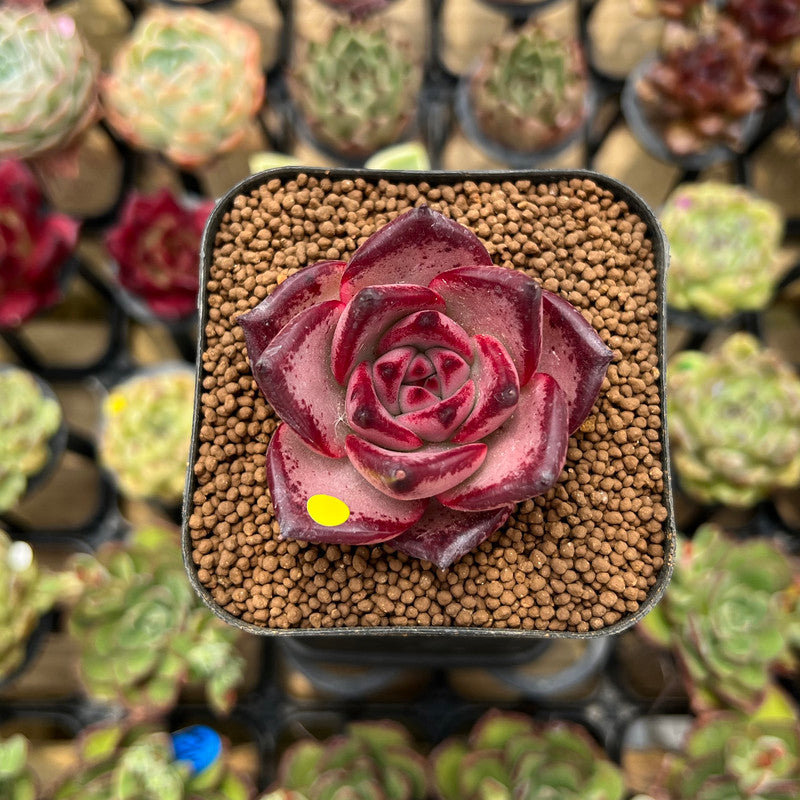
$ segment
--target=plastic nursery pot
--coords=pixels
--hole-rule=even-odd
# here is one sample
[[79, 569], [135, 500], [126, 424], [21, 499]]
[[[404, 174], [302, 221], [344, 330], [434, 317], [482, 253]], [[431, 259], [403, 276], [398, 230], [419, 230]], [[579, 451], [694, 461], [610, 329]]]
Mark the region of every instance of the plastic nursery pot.
[[[632, 626], [651, 610], [664, 592], [673, 568], [675, 544], [675, 531], [671, 479], [667, 467], [669, 456], [666, 420], [663, 413], [666, 351], [665, 274], [668, 258], [667, 243], [653, 213], [639, 197], [621, 183], [600, 174], [583, 170], [509, 171], [469, 173], [465, 172], [414, 172], [286, 167], [271, 170], [250, 177], [236, 186], [221, 199], [208, 221], [201, 251], [201, 292], [194, 424], [184, 500], [183, 553], [190, 581], [201, 598], [212, 611], [231, 624], [250, 633], [261, 635], [275, 634], [305, 637], [308, 642], [316, 637], [346, 633], [351, 638], [341, 640], [352, 645], [359, 639], [367, 649], [370, 643], [415, 652], [424, 646], [451, 648], [462, 642], [474, 654], [479, 647], [491, 659], [501, 646], [556, 637], [588, 638], [610, 636]], [[589, 191], [596, 198], [603, 197], [604, 208], [609, 208], [610, 219], [620, 218], [627, 224], [633, 224], [640, 239], [633, 253], [645, 248], [635, 259], [631, 257], [629, 269], [614, 272], [627, 276], [626, 297], [638, 290], [640, 298], [647, 297], [647, 312], [641, 318], [643, 339], [627, 339], [617, 336], [616, 343], [620, 345], [620, 360], [644, 358], [643, 348], [649, 352], [643, 374], [653, 388], [649, 393], [660, 409], [660, 421], [651, 416], [654, 421], [648, 437], [639, 429], [622, 434], [626, 423], [616, 432], [618, 441], [629, 436], [631, 441], [641, 441], [639, 469], [644, 469], [638, 480], [640, 502], [652, 505], [652, 513], [647, 515], [648, 525], [635, 529], [642, 533], [629, 538], [647, 549], [650, 545], [648, 537], [652, 537], [656, 556], [649, 567], [641, 561], [632, 547], [622, 548], [645, 575], [637, 579], [632, 571], [625, 572], [632, 584], [626, 591], [621, 575], [597, 594], [610, 604], [613, 592], [604, 590], [616, 588], [621, 596], [637, 597], [626, 605], [621, 600], [617, 603], [618, 613], [609, 613], [586, 624], [560, 622], [538, 629], [534, 624], [529, 631], [517, 618], [510, 628], [499, 616], [472, 620], [472, 614], [461, 615], [457, 624], [455, 611], [444, 624], [434, 622], [426, 613], [422, 624], [415, 624], [416, 617], [393, 617], [391, 611], [384, 611], [377, 601], [383, 599], [375, 592], [372, 619], [359, 624], [361, 618], [355, 613], [344, 615], [340, 610], [328, 619], [338, 621], [339, 627], [311, 624], [310, 615], [291, 604], [291, 614], [276, 620], [290, 604], [304, 602], [297, 599], [303, 591], [294, 591], [302, 571], [299, 567], [328, 555], [331, 549], [307, 552], [306, 548], [317, 548], [303, 542], [291, 544], [293, 555], [287, 555], [286, 566], [279, 565], [277, 556], [258, 555], [258, 547], [271, 540], [276, 542], [269, 552], [277, 553], [278, 542], [263, 487], [254, 496], [260, 499], [256, 502], [250, 487], [256, 474], [262, 475], [268, 434], [258, 427], [254, 437], [249, 433], [237, 434], [238, 441], [224, 444], [214, 430], [232, 430], [225, 420], [225, 407], [239, 402], [233, 399], [212, 398], [207, 377], [212, 374], [233, 376], [233, 366], [246, 371], [247, 363], [241, 336], [230, 335], [236, 322], [226, 317], [220, 325], [222, 307], [233, 310], [237, 304], [223, 300], [219, 294], [212, 296], [223, 284], [230, 287], [236, 298], [242, 297], [242, 289], [236, 282], [248, 280], [236, 265], [249, 259], [256, 260], [258, 254], [229, 256], [242, 242], [220, 246], [223, 238], [237, 237], [240, 222], [231, 222], [230, 214], [250, 199], [259, 212], [269, 214], [268, 207], [281, 214], [282, 204], [269, 199], [290, 184], [293, 191], [317, 187], [328, 193], [335, 187], [352, 201], [356, 192], [369, 193], [372, 205], [361, 205], [359, 214], [366, 214], [366, 223], [378, 216], [381, 226], [387, 217], [373, 207], [384, 208], [379, 195], [388, 191], [395, 202], [399, 186], [414, 187], [408, 209], [412, 208], [421, 193], [426, 193], [433, 208], [457, 208], [458, 199], [472, 197], [476, 204], [475, 193], [481, 191], [491, 205], [486, 213], [499, 213], [504, 198], [508, 210], [516, 207], [510, 197], [516, 196], [522, 210], [528, 207], [527, 201], [514, 193], [523, 192], [540, 199], [544, 207], [555, 204], [559, 192], [574, 198], [579, 191]], [[542, 585], [557, 584], [561, 562], [543, 578], [539, 571], [546, 559], [541, 551], [536, 551], [538, 536], [547, 537], [553, 531], [569, 540], [573, 525], [577, 527], [579, 517], [571, 516], [561, 500], [553, 500], [554, 508], [544, 507], [540, 516], [533, 512], [529, 518], [531, 526], [517, 543], [524, 552], [523, 560], [528, 571], [524, 578], [514, 577], [523, 595], [530, 595], [528, 605]], [[632, 526], [634, 517], [610, 481], [607, 492], [594, 492], [588, 487], [585, 495], [573, 497], [574, 509], [580, 504], [588, 518], [595, 516], [601, 529], [615, 537], [626, 527], [623, 513], [612, 514], [607, 520], [599, 506], [615, 508], [619, 503]], [[445, 570], [437, 570], [426, 562], [410, 559], [406, 567], [409, 576], [427, 574], [428, 589], [438, 593], [439, 601], [450, 608], [452, 596], [443, 590], [463, 581], [455, 570], [457, 564]], [[359, 558], [359, 569], [368, 571], [371, 563], [365, 559], [380, 559], [380, 568], [391, 573], [404, 563], [393, 555], [393, 549], [378, 545], [362, 548], [368, 555], [356, 555], [353, 548], [345, 555], [352, 569], [351, 558]], [[235, 540], [240, 529], [249, 540], [246, 550], [253, 559], [249, 570], [244, 564], [241, 553], [227, 552], [222, 560], [220, 550], [214, 551], [226, 536], [233, 534]], [[227, 469], [236, 463], [230, 474], [235, 477], [244, 471], [248, 474], [236, 481], [248, 489], [231, 500], [228, 480], [220, 477], [226, 452], [230, 454]], [[546, 283], [538, 271], [546, 271], [551, 259], [533, 257], [526, 261], [520, 245], [520, 256], [513, 264], [530, 268], [529, 273]], [[323, 571], [327, 581], [332, 581], [335, 574], [345, 575], [343, 556], [332, 554]], [[249, 579], [254, 574], [265, 583], [257, 605], [247, 606]], [[270, 409], [261, 407], [263, 400], [249, 388], [243, 391], [249, 396], [242, 405], [252, 409], [243, 415], [251, 421], [259, 416], [252, 411], [254, 404], [268, 414]], [[491, 543], [482, 546], [484, 554], [474, 565], [490, 563], [486, 554], [503, 553]], [[263, 279], [276, 279], [275, 269], [269, 269], [278, 245], [276, 240], [263, 268], [270, 271]], [[488, 241], [488, 226], [476, 224], [474, 228], [479, 238]], [[629, 467], [620, 467], [614, 474], [623, 475], [630, 486], [628, 475], [636, 470], [631, 462]], [[323, 242], [320, 258], [308, 259], [311, 263], [334, 256]], [[554, 619], [555, 608], [549, 607], [541, 613], [541, 622]], [[621, 243], [609, 225], [605, 245], [612, 248], [612, 239]], [[613, 553], [608, 545], [607, 552], [611, 560], [620, 564], [620, 552]], [[575, 469], [581, 458], [573, 448], [573, 457], [578, 460], [571, 467], [569, 457], [565, 469]], [[613, 297], [621, 291], [618, 283], [607, 287]], [[356, 234], [348, 248], [341, 238], [341, 247], [352, 252], [355, 248]], [[606, 559], [596, 561], [595, 569], [608, 569]], [[569, 552], [570, 542], [563, 541], [562, 552]], [[637, 595], [633, 587], [637, 580], [642, 588]], [[610, 403], [602, 391], [599, 403]], [[601, 441], [599, 431], [588, 442]], [[240, 432], [254, 428], [251, 424], [239, 427]], [[309, 231], [308, 218], [305, 229], [295, 225], [295, 230]], [[554, 548], [541, 544], [544, 549], [553, 554]], [[347, 578], [342, 578], [342, 589], [348, 586]], [[206, 408], [206, 403], [215, 403], [214, 409]], [[660, 495], [660, 504], [653, 499], [654, 494]], [[609, 374], [618, 375], [612, 364]], [[289, 253], [295, 257], [298, 249], [290, 249]], [[545, 529], [544, 519], [554, 527]], [[641, 258], [641, 273], [635, 268]], [[438, 641], [426, 640], [426, 636], [436, 637]], [[569, 203], [561, 202], [561, 208], [566, 209]], [[248, 444], [251, 452], [260, 454], [248, 456]], [[249, 510], [245, 507], [251, 503], [256, 507]], [[608, 439], [613, 433], [608, 426]], [[590, 468], [584, 463], [581, 470]], [[236, 614], [249, 616], [247, 620]], [[343, 252], [345, 261], [350, 256]], [[271, 608], [273, 597], [277, 601]]]
[[[626, 79], [621, 96], [621, 106], [624, 118], [631, 131], [641, 146], [657, 159], [685, 170], [702, 170], [714, 164], [729, 161], [736, 157], [738, 153], [723, 143], [714, 144], [699, 152], [683, 155], [676, 154], [668, 147], [657, 127], [651, 123], [639, 101], [636, 91], [636, 86], [640, 79], [646, 74], [655, 59], [646, 59], [635, 67]], [[758, 109], [744, 118], [737, 151], [745, 151], [758, 132], [763, 116]]]
[[[25, 489], [17, 502], [21, 501], [30, 493], [44, 484], [54, 471], [66, 447], [68, 436], [68, 429], [60, 401], [51, 386], [38, 375], [21, 367], [9, 364], [0, 364], [0, 373], [13, 370], [17, 370], [27, 373], [36, 383], [42, 396], [56, 402], [60, 410], [60, 421], [58, 427], [48, 440], [47, 445], [47, 457], [42, 467], [28, 477]], [[13, 511], [14, 506], [5, 510], [0, 509], [0, 518], [4, 514]]]
[[475, 70], [474, 68], [459, 79], [455, 96], [455, 109], [459, 125], [466, 136], [493, 159], [509, 165], [512, 169], [528, 169], [532, 166], [555, 158], [572, 145], [584, 138], [595, 107], [595, 92], [591, 80], [587, 80], [584, 102], [584, 117], [580, 124], [552, 146], [532, 151], [513, 150], [487, 136], [481, 129], [473, 112], [470, 91], [471, 78]]
[[483, 5], [500, 12], [508, 16], [515, 21], [521, 21], [556, 3], [561, 2], [561, 0], [534, 0], [530, 3], [523, 0], [516, 2], [512, 0], [479, 0]]

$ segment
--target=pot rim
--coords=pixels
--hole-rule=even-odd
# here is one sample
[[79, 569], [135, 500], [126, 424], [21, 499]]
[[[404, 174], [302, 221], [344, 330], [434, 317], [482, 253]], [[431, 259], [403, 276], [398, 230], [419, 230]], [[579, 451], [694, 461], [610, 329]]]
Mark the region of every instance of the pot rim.
[[[414, 171], [290, 166], [276, 168], [252, 175], [235, 185], [220, 199], [207, 220], [200, 251], [200, 291], [198, 295], [199, 326], [197, 346], [195, 398], [192, 438], [183, 500], [182, 545], [184, 564], [193, 588], [206, 606], [220, 618], [244, 632], [261, 636], [347, 636], [395, 638], [415, 636], [536, 638], [541, 639], [564, 638], [586, 639], [615, 635], [633, 626], [649, 613], [661, 598], [672, 574], [675, 559], [676, 535], [666, 409], [666, 272], [669, 260], [668, 242], [655, 215], [642, 198], [618, 180], [591, 170], [571, 169], [457, 171]], [[593, 180], [601, 187], [609, 190], [646, 224], [648, 236], [652, 242], [656, 283], [658, 318], [657, 332], [658, 384], [662, 407], [661, 427], [659, 433], [664, 488], [661, 499], [668, 513], [664, 525], [664, 562], [657, 579], [637, 611], [608, 626], [590, 632], [537, 630], [525, 631], [504, 629], [443, 626], [308, 628], [273, 629], [246, 622], [221, 608], [199, 580], [192, 556], [192, 540], [188, 525], [194, 506], [195, 474], [201, 413], [203, 354], [206, 348], [208, 278], [213, 259], [214, 239], [224, 216], [233, 206], [233, 199], [277, 178], [287, 183], [301, 174], [320, 179], [340, 180], [361, 178], [376, 183], [381, 179], [396, 182], [450, 185], [466, 182], [530, 180], [533, 184], [573, 180]]]

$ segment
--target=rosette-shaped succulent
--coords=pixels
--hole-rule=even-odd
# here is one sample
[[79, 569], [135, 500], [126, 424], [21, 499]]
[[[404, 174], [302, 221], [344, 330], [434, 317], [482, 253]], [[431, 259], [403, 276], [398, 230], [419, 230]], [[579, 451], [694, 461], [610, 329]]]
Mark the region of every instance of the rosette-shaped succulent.
[[721, 318], [742, 310], [763, 308], [771, 297], [781, 266], [777, 257], [783, 232], [783, 214], [778, 206], [755, 195], [745, 188], [711, 181], [702, 183], [682, 185], [674, 191], [665, 204], [660, 220], [670, 245], [670, 266], [667, 277], [668, 301], [675, 308], [696, 310], [711, 318]]
[[[170, 734], [156, 729], [119, 724], [92, 728], [82, 735], [80, 745], [80, 767], [54, 789], [51, 800], [249, 800], [253, 792], [248, 780], [230, 768], [223, 743], [218, 735], [203, 726], [197, 726]], [[187, 755], [183, 750], [182, 740], [188, 735], [194, 738], [216, 738], [209, 752]]]
[[80, 675], [91, 697], [101, 701], [121, 703], [138, 716], [156, 715], [170, 708], [184, 683], [204, 684], [210, 704], [219, 711], [229, 710], [235, 698], [235, 689], [242, 677], [242, 660], [234, 649], [236, 631], [211, 614], [199, 600], [186, 579], [177, 538], [169, 532], [158, 528], [137, 529], [127, 544], [106, 544], [95, 556], [81, 555], [76, 558], [76, 571], [83, 584], [83, 590], [70, 615], [69, 630], [80, 646]]
[[37, 787], [35, 777], [28, 763], [29, 742], [22, 734], [15, 734], [6, 739], [0, 739], [0, 796], [6, 800], [35, 800], [38, 796]]
[[272, 435], [267, 458], [268, 482], [282, 536], [306, 541], [363, 544], [386, 542], [407, 553], [445, 567], [486, 539], [506, 520], [515, 503], [548, 491], [557, 481], [565, 461], [569, 435], [581, 425], [593, 406], [612, 356], [590, 324], [566, 300], [544, 290], [524, 273], [494, 266], [484, 246], [471, 231], [424, 205], [394, 219], [366, 240], [348, 261], [322, 262], [297, 272], [252, 311], [239, 317], [256, 383], [283, 422]]
[[11, 509], [25, 493], [29, 478], [39, 472], [46, 464], [50, 456], [49, 442], [60, 427], [62, 416], [60, 406], [54, 398], [46, 396], [32, 375], [21, 369], [11, 368], [0, 370], [0, 395], [3, 399], [0, 405], [0, 512]]
[[745, 118], [762, 105], [762, 94], [753, 76], [758, 54], [735, 25], [720, 23], [714, 32], [699, 34], [691, 43], [683, 43], [670, 48], [653, 62], [635, 85], [635, 92], [646, 118], [659, 132], [670, 151], [679, 156], [703, 152], [714, 144], [724, 144], [735, 150], [741, 149]]
[[204, 164], [218, 154], [231, 150], [242, 140], [247, 123], [254, 117], [263, 100], [264, 86], [259, 38], [253, 29], [229, 16], [196, 9], [170, 10], [156, 7], [139, 19], [130, 39], [116, 54], [111, 73], [102, 84], [102, 97], [108, 120], [120, 135], [135, 146], [159, 151], [181, 167], [190, 168]]
[[454, 739], [446, 741], [437, 747], [431, 755], [436, 790], [441, 800], [511, 800], [518, 797], [527, 800], [544, 800], [551, 797], [560, 800], [622, 800], [625, 792], [622, 774], [581, 726], [566, 722], [557, 722], [539, 725], [523, 714], [494, 711], [489, 712], [476, 723], [466, 740]]
[[759, 72], [765, 89], [772, 91], [780, 91], [785, 84], [781, 79], [800, 66], [800, 0], [727, 0], [724, 7], [724, 13], [732, 18], [745, 33], [749, 40], [763, 51]]
[[800, 724], [792, 708], [777, 711], [761, 710], [749, 715], [727, 712], [703, 715], [695, 722], [679, 755], [669, 756], [662, 787], [654, 791], [657, 800], [795, 800], [800, 796]]
[[415, 112], [422, 75], [420, 66], [415, 63], [406, 44], [393, 38], [384, 30], [355, 26], [337, 25], [323, 42], [301, 42], [290, 75], [290, 85], [293, 97], [313, 135], [321, 142], [348, 157], [362, 158], [396, 141], [410, 122]]
[[691, 541], [681, 540], [675, 572], [663, 600], [642, 622], [641, 631], [675, 653], [682, 668], [693, 706], [698, 712], [719, 707], [736, 707], [751, 711], [762, 700], [776, 670], [797, 665], [794, 649], [800, 645], [800, 574], [795, 563], [767, 540], [732, 541], [711, 525], [699, 528]]
[[0, 681], [12, 674], [24, 660], [27, 640], [37, 625], [42, 614], [49, 611], [67, 589], [67, 579], [59, 574], [40, 573], [32, 548], [25, 542], [12, 542], [4, 531], [0, 530], [0, 595], [4, 600], [0, 607]]
[[61, 295], [59, 280], [61, 268], [76, 245], [79, 227], [77, 222], [62, 214], [50, 214], [43, 211], [41, 194], [32, 173], [17, 160], [0, 161], [0, 285], [0, 329], [18, 326], [40, 310], [55, 303]]
[[586, 96], [588, 86], [586, 68], [578, 40], [560, 38], [537, 23], [530, 23], [519, 30], [510, 32], [488, 48], [470, 80], [470, 103], [478, 125], [487, 137], [515, 151], [537, 151], [556, 145], [582, 124], [588, 112]]
[[99, 67], [97, 59], [77, 32], [74, 20], [65, 14], [52, 14], [29, 3], [6, 3], [0, 14], [0, 105], [0, 158], [26, 158], [61, 149], [90, 123], [96, 112], [96, 81]]
[[194, 394], [194, 375], [187, 367], [136, 375], [113, 388], [103, 403], [104, 427], [99, 449], [101, 463], [112, 472], [122, 491], [131, 498], [160, 500], [165, 503], [177, 503], [183, 495], [191, 434]]
[[287, 750], [280, 761], [276, 785], [260, 800], [326, 800], [334, 798], [352, 798], [356, 800], [425, 800], [428, 796], [429, 781], [428, 776], [429, 769], [426, 760], [414, 750], [410, 734], [398, 724], [388, 721], [350, 723], [343, 734], [322, 742], [307, 740], [296, 743]]
[[671, 358], [667, 378], [667, 399], [673, 460], [683, 489], [699, 500], [748, 507], [778, 488], [796, 486], [800, 481], [800, 379], [775, 351], [765, 349], [749, 334], [739, 333], [729, 337], [715, 352], [684, 351]]
[[167, 188], [148, 196], [133, 192], [123, 208], [119, 222], [110, 230], [106, 238], [106, 245], [118, 268], [117, 277], [123, 287], [145, 303], [153, 314], [168, 320], [186, 317], [196, 310], [199, 285], [198, 263], [201, 238], [206, 221], [214, 205], [211, 201], [187, 207], [179, 204]]

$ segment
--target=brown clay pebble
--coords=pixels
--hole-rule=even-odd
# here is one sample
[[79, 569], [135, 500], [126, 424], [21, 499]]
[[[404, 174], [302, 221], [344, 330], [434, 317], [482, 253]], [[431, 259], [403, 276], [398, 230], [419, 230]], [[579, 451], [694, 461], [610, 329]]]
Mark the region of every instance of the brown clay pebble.
[[[301, 174], [289, 183], [274, 179], [248, 196], [239, 195], [218, 230], [208, 286], [208, 317], [194, 507], [188, 523], [200, 581], [226, 610], [245, 621], [266, 627], [449, 626], [584, 632], [597, 630], [638, 609], [664, 564], [665, 520], [659, 434], [662, 401], [658, 388], [656, 276], [645, 224], [609, 192], [584, 179], [534, 185], [530, 181], [411, 185], [359, 179], [338, 181]], [[521, 269], [577, 306], [615, 354], [596, 406], [571, 440], [561, 480], [549, 493], [520, 504], [503, 529], [446, 571], [396, 552], [388, 545], [357, 548], [280, 540], [266, 483], [266, 450], [277, 421], [253, 380], [238, 319], [298, 269], [323, 259], [347, 259], [370, 234], [400, 214], [423, 202], [473, 230], [484, 242], [496, 265]]]

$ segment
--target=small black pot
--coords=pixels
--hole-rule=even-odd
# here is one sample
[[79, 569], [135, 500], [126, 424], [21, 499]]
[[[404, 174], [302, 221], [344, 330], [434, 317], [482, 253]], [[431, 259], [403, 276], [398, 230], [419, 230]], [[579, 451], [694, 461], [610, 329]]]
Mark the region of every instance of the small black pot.
[[[216, 233], [238, 195], [250, 193], [271, 180], [291, 181], [300, 174], [333, 181], [362, 179], [376, 183], [381, 180], [418, 184], [424, 182], [442, 185], [453, 185], [466, 182], [529, 180], [532, 184], [587, 179], [610, 191], [645, 223], [652, 244], [657, 280], [658, 325], [657, 329], [658, 383], [660, 398], [665, 398], [666, 354], [666, 315], [665, 282], [668, 259], [668, 244], [653, 212], [637, 194], [616, 180], [589, 170], [487, 171], [480, 172], [396, 171], [286, 167], [252, 175], [232, 188], [218, 203], [207, 222], [201, 250], [200, 310], [194, 423], [183, 505], [182, 549], [189, 579], [203, 602], [216, 614], [239, 629], [260, 636], [285, 636], [323, 641], [326, 637], [355, 648], [376, 642], [378, 648], [416, 658], [423, 647], [439, 654], [450, 653], [461, 644], [473, 655], [485, 658], [484, 663], [494, 663], [498, 647], [557, 638], [593, 639], [612, 636], [634, 625], [652, 609], [665, 591], [674, 566], [676, 536], [672, 495], [672, 480], [668, 469], [664, 469], [664, 488], [662, 496], [667, 515], [663, 528], [664, 563], [656, 582], [637, 612], [601, 629], [584, 633], [573, 631], [520, 631], [493, 628], [421, 627], [386, 628], [368, 627], [313, 629], [271, 629], [248, 623], [223, 610], [199, 581], [193, 559], [193, 542], [188, 522], [194, 510], [194, 496], [197, 485], [194, 469], [200, 445], [200, 429], [202, 425], [203, 355], [207, 345], [208, 299], [208, 281], [213, 260]], [[659, 440], [663, 464], [669, 464], [669, 444], [666, 415], [663, 408]]]

